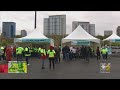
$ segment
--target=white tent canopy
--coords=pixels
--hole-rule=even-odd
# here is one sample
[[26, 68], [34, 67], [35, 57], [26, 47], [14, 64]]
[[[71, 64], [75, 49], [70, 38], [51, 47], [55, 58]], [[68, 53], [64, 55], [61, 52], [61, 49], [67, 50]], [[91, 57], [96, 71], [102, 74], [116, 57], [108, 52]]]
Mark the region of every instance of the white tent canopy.
[[100, 43], [100, 40], [94, 37], [87, 32], [79, 25], [73, 32], [66, 37], [62, 39], [62, 43], [73, 41], [78, 40], [86, 40], [98, 43]]
[[114, 33], [112, 35], [107, 38], [102, 41], [104, 41], [108, 40], [109, 41], [114, 41], [116, 39], [120, 40], [120, 37]]
[[53, 46], [53, 40], [49, 38], [48, 38], [42, 34], [39, 30], [36, 29], [32, 31], [33, 32], [28, 35], [24, 37], [20, 38], [16, 38], [15, 37], [14, 42], [48, 42], [52, 43]]

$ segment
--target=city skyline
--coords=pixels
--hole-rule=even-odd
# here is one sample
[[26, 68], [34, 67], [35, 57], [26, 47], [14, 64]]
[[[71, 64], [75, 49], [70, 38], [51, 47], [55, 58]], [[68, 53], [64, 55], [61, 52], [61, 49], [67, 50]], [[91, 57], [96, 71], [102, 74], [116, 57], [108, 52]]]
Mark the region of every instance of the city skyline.
[[[66, 30], [67, 34], [70, 34], [72, 31], [72, 21], [77, 21], [90, 22], [95, 24], [95, 29], [96, 35], [104, 35], [104, 30], [111, 30], [116, 33], [116, 30], [119, 25], [120, 27], [120, 11], [37, 11], [37, 27], [43, 34], [43, 20], [44, 18], [48, 18], [51, 15], [64, 15], [62, 14], [66, 15]], [[0, 11], [0, 30], [2, 30], [2, 22], [16, 22], [16, 30], [17, 34], [19, 33], [20, 35], [20, 30], [27, 30], [28, 34], [33, 30], [34, 30], [34, 13], [35, 15], [34, 11]]]

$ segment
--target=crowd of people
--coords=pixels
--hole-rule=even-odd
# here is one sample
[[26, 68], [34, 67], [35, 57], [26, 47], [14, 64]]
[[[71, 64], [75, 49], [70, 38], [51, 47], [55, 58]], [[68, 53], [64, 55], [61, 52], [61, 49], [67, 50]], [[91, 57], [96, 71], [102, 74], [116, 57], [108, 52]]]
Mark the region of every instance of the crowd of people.
[[95, 57], [97, 57], [98, 62], [101, 58], [102, 56], [103, 60], [105, 60], [106, 62], [108, 55], [108, 47], [107, 46], [103, 46], [102, 48], [97, 47], [95, 52], [95, 49], [91, 48], [90, 46], [86, 46], [82, 45], [81, 47], [71, 47], [73, 46], [70, 47], [66, 45], [62, 48], [63, 56], [63, 60], [70, 60], [81, 59], [85, 59], [88, 63], [89, 61], [89, 59]]
[[53, 65], [53, 69], [55, 68], [55, 64], [60, 62], [60, 51], [61, 51], [60, 47], [55, 46], [55, 47], [50, 46], [50, 48], [48, 50], [44, 47], [46, 46], [36, 47], [32, 47], [24, 46], [26, 47], [16, 46], [8, 46], [4, 47], [6, 46], [1, 46], [0, 49], [0, 60], [6, 60], [7, 62], [13, 60], [13, 59], [17, 61], [24, 61], [24, 59], [27, 63], [27, 65], [31, 65], [29, 63], [29, 58], [33, 57], [36, 58], [40, 59], [42, 64], [42, 69], [45, 69], [45, 65], [44, 65], [46, 60], [49, 59], [49, 67], [51, 70], [51, 65]]
[[96, 50], [97, 60], [99, 61], [102, 55], [103, 60], [106, 61], [108, 57], [108, 50], [107, 46], [102, 47], [100, 50], [98, 46]]
[[[61, 62], [61, 58], [64, 61], [76, 60], [76, 59], [80, 60], [78, 59], [83, 59], [87, 61], [88, 63], [90, 59], [90, 58], [97, 57], [98, 62], [99, 61], [101, 57], [102, 56], [104, 60], [107, 60], [108, 52], [108, 51], [107, 47], [103, 47], [101, 48], [97, 47], [96, 51], [92, 48], [89, 46], [83, 46], [83, 45], [79, 47], [74, 47], [65, 45], [62, 49], [60, 46], [50, 46], [50, 48], [48, 50], [44, 47], [46, 46], [38, 47], [30, 47], [26, 46], [24, 47], [18, 46], [14, 46], [0, 47], [0, 60], [6, 60], [7, 62], [12, 60], [13, 58], [18, 61], [22, 61], [24, 60], [26, 61], [28, 65], [30, 65], [29, 62], [29, 58], [34, 57], [35, 57], [41, 60], [42, 68], [43, 69], [45, 69], [45, 62], [48, 58], [49, 60], [49, 67], [51, 70], [51, 65], [53, 66], [53, 70], [55, 68], [55, 64]], [[62, 58], [61, 56], [62, 54]]]
[[70, 47], [66, 45], [62, 48], [63, 56], [63, 60], [70, 60], [81, 59], [79, 58], [84, 59], [89, 62], [89, 58], [92, 58], [94, 55], [94, 51], [91, 47], [87, 46], [83, 46], [83, 45], [80, 47], [71, 47], [73, 46]]

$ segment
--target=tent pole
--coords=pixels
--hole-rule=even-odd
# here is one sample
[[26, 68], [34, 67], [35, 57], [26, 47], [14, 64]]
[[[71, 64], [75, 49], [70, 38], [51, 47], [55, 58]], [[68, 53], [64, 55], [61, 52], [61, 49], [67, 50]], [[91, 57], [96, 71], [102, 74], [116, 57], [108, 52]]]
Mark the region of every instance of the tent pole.
[[35, 24], [34, 29], [36, 29], [36, 21], [37, 11], [35, 11]]

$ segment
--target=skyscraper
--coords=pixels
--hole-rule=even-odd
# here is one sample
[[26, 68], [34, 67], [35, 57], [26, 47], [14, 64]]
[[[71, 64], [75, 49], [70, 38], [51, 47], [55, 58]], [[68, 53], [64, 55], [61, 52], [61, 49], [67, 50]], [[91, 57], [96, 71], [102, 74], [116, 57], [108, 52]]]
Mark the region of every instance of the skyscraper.
[[83, 22], [77, 21], [73, 21], [72, 24], [72, 31], [73, 31], [79, 26], [77, 25], [82, 25], [80, 26], [90, 34], [94, 36], [95, 36], [95, 24], [90, 24], [90, 22]]
[[44, 34], [47, 35], [65, 35], [66, 33], [66, 15], [51, 15], [53, 16], [49, 16], [49, 18], [44, 18]]
[[22, 37], [27, 36], [27, 31], [25, 30], [21, 30], [21, 35]]
[[104, 36], [108, 36], [112, 35], [113, 31], [111, 30], [105, 30], [104, 32]]
[[7, 38], [14, 38], [15, 37], [16, 29], [16, 23], [14, 22], [3, 22], [2, 25], [2, 35]]
[[90, 34], [93, 36], [95, 36], [95, 24], [88, 24], [90, 25], [89, 29], [90, 27]]
[[120, 36], [120, 26], [118, 26], [117, 29], [117, 35]]

